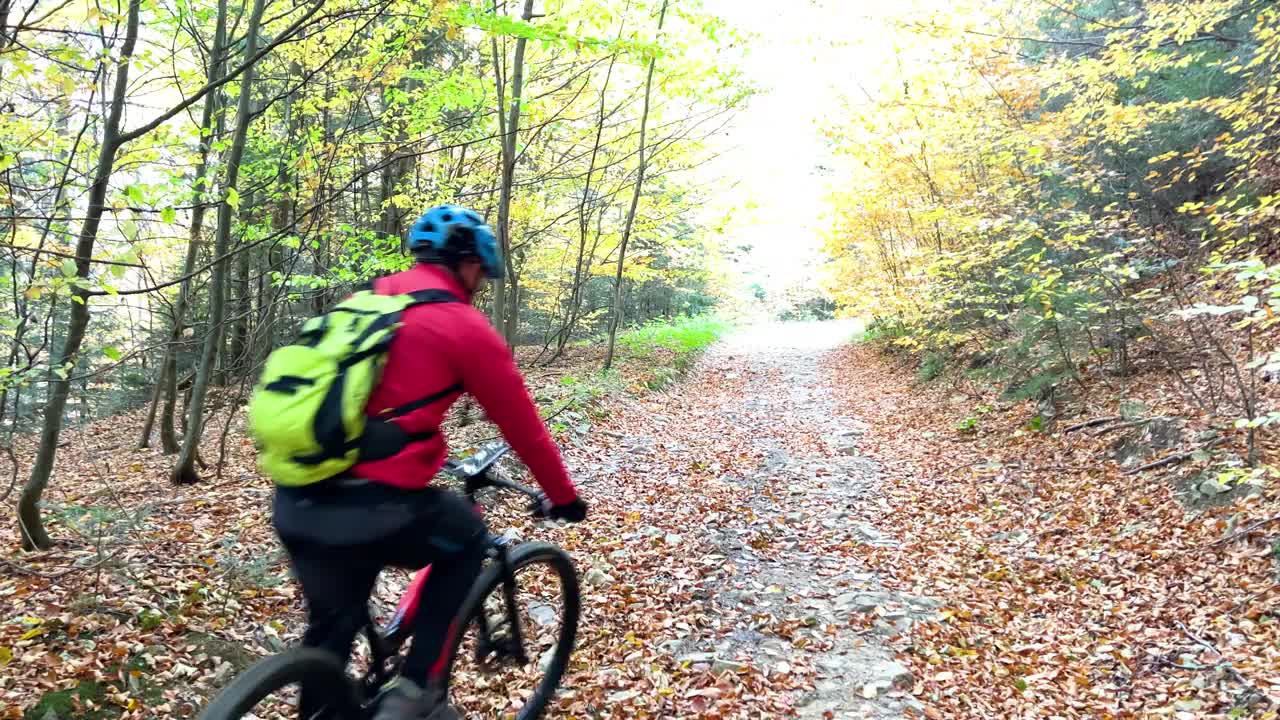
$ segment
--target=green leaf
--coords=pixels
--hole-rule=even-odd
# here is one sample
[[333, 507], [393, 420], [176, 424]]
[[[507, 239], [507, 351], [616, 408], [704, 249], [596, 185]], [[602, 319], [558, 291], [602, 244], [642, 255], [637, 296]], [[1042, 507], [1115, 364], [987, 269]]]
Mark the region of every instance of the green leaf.
[[238, 191], [233, 187], [227, 188], [226, 201], [232, 208], [238, 211], [239, 207], [240, 197]]
[[112, 346], [103, 347], [103, 353], [110, 359], [117, 362], [121, 360], [122, 354], [119, 349]]
[[161, 212], [161, 218], [164, 223], [174, 223], [176, 219], [176, 210], [172, 207], [165, 207]]
[[65, 259], [60, 265], [60, 269], [63, 276], [67, 278], [74, 277], [77, 273], [77, 266], [75, 261], [71, 259]]
[[141, 187], [137, 185], [130, 185], [125, 188], [125, 193], [129, 200], [138, 205], [143, 205], [145, 201]]

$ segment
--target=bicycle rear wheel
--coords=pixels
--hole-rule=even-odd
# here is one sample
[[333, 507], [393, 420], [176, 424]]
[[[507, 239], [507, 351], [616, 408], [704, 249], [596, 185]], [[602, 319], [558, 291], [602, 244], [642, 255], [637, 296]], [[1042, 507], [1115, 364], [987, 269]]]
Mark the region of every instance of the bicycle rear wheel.
[[305, 688], [309, 698], [314, 697], [316, 706], [323, 707], [325, 720], [363, 720], [364, 715], [351, 682], [338, 660], [328, 652], [313, 648], [299, 648], [260, 660], [222, 690], [199, 716], [199, 720], [295, 720], [300, 717], [298, 706], [301, 691]]
[[445, 678], [451, 702], [467, 717], [538, 719], [549, 704], [568, 665], [576, 637], [580, 611], [579, 585], [572, 561], [562, 549], [548, 543], [526, 543], [509, 550], [507, 562], [514, 580], [514, 605], [509, 603], [502, 562], [492, 563], [481, 576], [458, 615], [462, 620], [450, 654]]

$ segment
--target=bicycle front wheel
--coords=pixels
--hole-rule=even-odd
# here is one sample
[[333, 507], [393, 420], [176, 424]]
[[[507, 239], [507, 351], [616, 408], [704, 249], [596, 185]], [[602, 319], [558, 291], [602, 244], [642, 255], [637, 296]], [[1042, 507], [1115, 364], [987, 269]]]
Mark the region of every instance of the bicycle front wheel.
[[[363, 714], [351, 682], [340, 663], [331, 653], [313, 648], [299, 648], [260, 660], [218, 694], [199, 717], [201, 720], [285, 720], [318, 716], [337, 720], [363, 720]], [[298, 707], [305, 693], [307, 708], [305, 712]]]
[[547, 543], [525, 543], [509, 551], [506, 565], [513, 577], [510, 589], [507, 585], [502, 561], [493, 563], [482, 574], [463, 607], [445, 678], [451, 702], [467, 717], [540, 719], [566, 670], [575, 641], [580, 612], [579, 584], [571, 559], [562, 549]]

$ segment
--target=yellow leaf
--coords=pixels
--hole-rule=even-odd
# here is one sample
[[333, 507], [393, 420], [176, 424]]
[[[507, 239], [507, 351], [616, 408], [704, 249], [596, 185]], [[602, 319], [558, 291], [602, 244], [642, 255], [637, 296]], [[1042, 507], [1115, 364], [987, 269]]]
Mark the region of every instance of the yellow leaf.
[[6, 666], [12, 661], [13, 655], [12, 650], [8, 647], [0, 646], [0, 667]]

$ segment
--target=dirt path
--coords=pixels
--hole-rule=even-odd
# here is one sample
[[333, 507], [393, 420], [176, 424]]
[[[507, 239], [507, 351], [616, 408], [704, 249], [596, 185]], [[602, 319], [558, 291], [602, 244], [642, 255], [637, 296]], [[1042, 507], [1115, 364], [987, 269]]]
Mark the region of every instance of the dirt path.
[[[632, 404], [617, 414], [627, 419], [603, 430], [609, 447], [590, 442], [570, 456], [586, 491], [622, 517], [626, 529], [605, 553], [590, 553], [588, 584], [608, 597], [627, 581], [626, 596], [662, 596], [683, 621], [667, 622], [639, 645], [658, 648], [656, 664], [674, 669], [673, 705], [649, 705], [663, 717], [690, 717], [717, 710], [733, 716], [762, 717], [785, 711], [807, 718], [891, 718], [918, 715], [924, 710], [910, 695], [911, 673], [894, 659], [885, 641], [935, 611], [936, 602], [889, 593], [858, 560], [859, 548], [897, 542], [877, 529], [873, 519], [889, 511], [877, 497], [878, 468], [857, 450], [862, 431], [854, 420], [838, 416], [821, 363], [827, 351], [848, 339], [848, 328], [826, 324], [772, 326], [739, 334], [711, 351], [687, 380], [661, 396]], [[605, 700], [643, 703], [646, 693], [629, 676], [646, 653], [614, 666], [624, 676]], [[637, 607], [628, 632], [642, 636], [653, 617]], [[594, 668], [607, 679], [612, 668]], [[579, 682], [596, 684], [600, 675]]]
[[[576, 651], [551, 718], [906, 718], [924, 714], [910, 690], [915, 680], [889, 649], [891, 639], [936, 610], [934, 601], [888, 593], [859, 558], [897, 542], [877, 526], [895, 512], [880, 495], [879, 469], [860, 452], [864, 429], [836, 411], [828, 354], [849, 338], [850, 328], [826, 324], [774, 326], [737, 335], [707, 353], [685, 379], [667, 390], [600, 404], [608, 416], [562, 415], [567, 460], [594, 509], [587, 523], [560, 529], [532, 523], [521, 499], [495, 498], [486, 517], [495, 531], [559, 543], [573, 554], [584, 585], [582, 622]], [[97, 507], [99, 488], [109, 479], [112, 497], [141, 510], [107, 527], [127, 535], [108, 572], [77, 572], [102, 565], [91, 543], [79, 542], [29, 561], [31, 572], [0, 576], [0, 595], [23, 609], [0, 624], [0, 657], [13, 660], [0, 676], [0, 710], [19, 708], [40, 718], [88, 693], [108, 717], [149, 718], [190, 717], [200, 701], [255, 658], [297, 642], [302, 626], [301, 603], [268, 522], [270, 485], [251, 472], [251, 445], [237, 443], [226, 480], [173, 491], [157, 481], [168, 461], [155, 452], [137, 452], [131, 431], [81, 433], [75, 444], [81, 466], [95, 470], [58, 490], [66, 507]], [[378, 600], [394, 604], [408, 576], [385, 572]], [[146, 672], [122, 681], [117, 656]], [[468, 435], [458, 431], [450, 439], [465, 448]], [[493, 431], [478, 424], [468, 431], [481, 437]]]
[[[559, 543], [573, 554], [584, 584], [582, 625], [561, 696], [547, 717], [585, 720], [662, 719], [1102, 717], [1273, 717], [1280, 698], [1275, 548], [1273, 491], [1247, 505], [1191, 512], [1174, 491], [1201, 470], [1135, 477], [1110, 455], [1117, 435], [1032, 431], [1027, 404], [995, 402], [979, 413], [973, 398], [942, 384], [920, 387], [869, 348], [842, 347], [851, 329], [825, 324], [775, 326], [737, 335], [706, 354], [685, 379], [661, 393], [644, 391], [670, 353], [633, 358], [618, 378], [637, 392], [611, 394], [557, 417], [558, 438], [593, 510], [587, 523], [563, 528], [538, 527], [519, 498], [494, 497], [486, 517], [495, 531]], [[164, 481], [170, 461], [156, 450], [135, 450], [138, 417], [120, 416], [70, 434], [48, 512], [62, 541], [52, 552], [3, 558], [0, 574], [0, 718], [191, 718], [204, 698], [255, 659], [299, 641], [302, 604], [269, 523], [270, 483], [254, 473], [252, 446], [235, 426], [224, 479], [175, 490]], [[587, 361], [530, 377], [541, 402], [555, 406], [599, 365]], [[457, 449], [495, 432], [481, 422], [449, 433]], [[386, 572], [384, 598], [394, 606], [406, 576]], [[934, 601], [885, 589], [946, 596], [945, 611]], [[978, 412], [981, 425], [963, 433], [956, 425]]]

